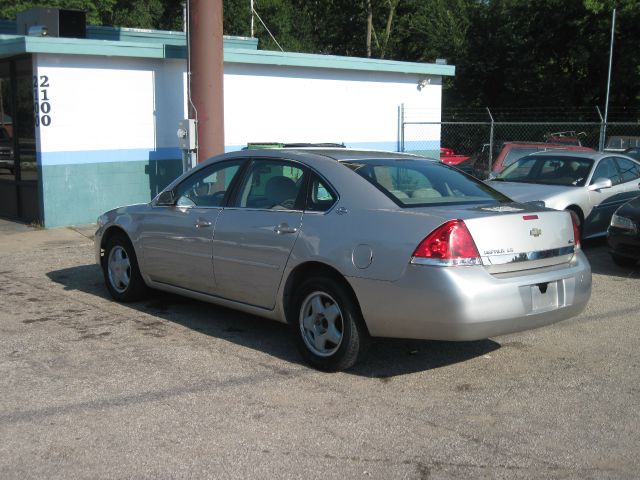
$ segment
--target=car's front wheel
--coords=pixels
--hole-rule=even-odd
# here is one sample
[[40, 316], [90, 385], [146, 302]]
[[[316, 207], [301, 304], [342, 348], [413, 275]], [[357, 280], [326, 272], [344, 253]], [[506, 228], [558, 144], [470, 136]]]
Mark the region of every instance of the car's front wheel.
[[358, 305], [350, 292], [336, 280], [325, 277], [316, 277], [305, 280], [296, 291], [293, 299], [292, 322], [298, 346], [304, 359], [315, 368], [326, 371], [341, 371], [353, 366], [363, 350], [367, 335]]
[[127, 237], [121, 233], [115, 233], [107, 240], [104, 251], [104, 258], [102, 264], [105, 281], [108, 289], [112, 297], [116, 300], [122, 302], [128, 302], [140, 300], [148, 293], [148, 289], [140, 273], [135, 252], [131, 243]]
[[636, 259], [612, 253], [611, 255], [613, 260], [615, 264], [621, 267], [632, 267], [637, 263]]

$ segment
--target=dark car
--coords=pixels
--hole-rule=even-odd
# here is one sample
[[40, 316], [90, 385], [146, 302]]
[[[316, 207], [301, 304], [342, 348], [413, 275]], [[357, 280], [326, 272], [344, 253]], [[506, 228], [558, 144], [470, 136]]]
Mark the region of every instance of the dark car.
[[628, 156], [637, 160], [640, 160], [640, 146], [636, 147], [631, 147], [627, 149], [623, 152], [625, 154], [624, 155]]
[[620, 152], [621, 153], [630, 148], [635, 147], [640, 147], [640, 136], [620, 135], [622, 136], [612, 136], [608, 138], [604, 151]]
[[608, 229], [607, 240], [611, 250], [610, 252], [615, 263], [620, 266], [634, 266], [640, 259], [640, 196], [624, 204], [618, 208], [612, 217], [610, 225]]

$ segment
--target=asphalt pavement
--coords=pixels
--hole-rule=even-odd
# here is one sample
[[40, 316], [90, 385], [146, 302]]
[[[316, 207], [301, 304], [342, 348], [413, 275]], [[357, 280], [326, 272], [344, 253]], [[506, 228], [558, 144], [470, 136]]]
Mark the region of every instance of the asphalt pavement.
[[92, 236], [95, 226], [42, 230], [0, 223], [0, 479], [59, 478], [219, 478], [312, 479], [377, 478], [381, 479], [520, 478], [637, 478], [640, 467], [640, 267], [625, 270], [612, 264], [602, 241], [584, 245], [594, 271], [593, 296], [581, 316], [541, 329], [469, 343], [378, 340], [354, 371], [332, 374], [317, 372], [303, 364], [284, 325], [193, 300], [157, 293], [146, 301], [125, 305], [111, 301], [93, 257]]

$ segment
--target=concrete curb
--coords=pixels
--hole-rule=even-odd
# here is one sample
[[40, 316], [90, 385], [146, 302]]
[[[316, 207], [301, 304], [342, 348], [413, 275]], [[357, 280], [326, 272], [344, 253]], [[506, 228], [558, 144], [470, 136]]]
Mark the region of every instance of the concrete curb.
[[[55, 244], [92, 242], [97, 226], [93, 224], [50, 229], [37, 229], [21, 223], [3, 220], [0, 224], [0, 245], [3, 251], [22, 251], [36, 248], [55, 243]], [[8, 223], [14, 223], [14, 225], [5, 225]]]

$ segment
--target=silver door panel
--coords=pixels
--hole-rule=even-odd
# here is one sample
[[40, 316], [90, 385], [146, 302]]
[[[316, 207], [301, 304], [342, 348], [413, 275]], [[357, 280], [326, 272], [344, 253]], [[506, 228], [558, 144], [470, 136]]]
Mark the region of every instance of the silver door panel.
[[141, 236], [143, 259], [142, 271], [150, 280], [205, 293], [215, 293], [215, 281], [213, 273], [212, 252], [212, 242], [215, 223], [221, 208], [159, 207], [155, 207], [145, 219]]
[[292, 211], [239, 209], [225, 209], [218, 218], [213, 241], [213, 261], [219, 295], [228, 299], [265, 308], [274, 308], [275, 298], [290, 253], [298, 236], [302, 218], [302, 211]]

